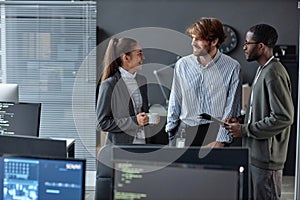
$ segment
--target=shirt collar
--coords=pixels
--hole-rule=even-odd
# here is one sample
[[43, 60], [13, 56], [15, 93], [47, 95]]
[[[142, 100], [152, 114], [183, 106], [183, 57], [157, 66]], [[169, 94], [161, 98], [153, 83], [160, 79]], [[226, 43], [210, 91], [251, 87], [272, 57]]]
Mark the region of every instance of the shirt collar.
[[215, 64], [217, 61], [221, 56], [221, 53], [218, 49], [217, 52], [213, 59], [206, 65], [205, 66], [198, 62], [200, 61], [197, 60], [197, 56], [194, 56], [194, 58], [195, 58], [197, 63], [202, 67], [206, 67], [205, 68], [215, 65]]
[[129, 73], [128, 71], [121, 67], [119, 67], [119, 72], [120, 70], [121, 76], [122, 78], [133, 79], [136, 77], [136, 72], [133, 74]]
[[261, 65], [262, 68], [266, 66], [270, 63], [273, 58], [274, 60], [274, 56], [273, 56], [271, 57], [270, 57], [268, 61], [262, 66]]
[[218, 49], [217, 52], [213, 59], [209, 62], [207, 66], [215, 65], [215, 64], [217, 61], [221, 56], [221, 53]]

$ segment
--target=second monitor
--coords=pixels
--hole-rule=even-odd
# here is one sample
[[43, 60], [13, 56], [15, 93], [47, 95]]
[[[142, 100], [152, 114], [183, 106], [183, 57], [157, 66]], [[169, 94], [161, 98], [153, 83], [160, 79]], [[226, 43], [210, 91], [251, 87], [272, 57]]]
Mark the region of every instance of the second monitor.
[[0, 102], [0, 135], [16, 135], [33, 136], [38, 137], [39, 135], [40, 120], [41, 108], [41, 103], [12, 103]]

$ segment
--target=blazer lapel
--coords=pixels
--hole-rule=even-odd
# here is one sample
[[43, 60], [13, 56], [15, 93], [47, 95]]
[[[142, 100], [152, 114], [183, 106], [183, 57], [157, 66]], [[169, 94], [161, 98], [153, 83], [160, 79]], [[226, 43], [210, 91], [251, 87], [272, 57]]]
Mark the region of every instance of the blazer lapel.
[[132, 98], [131, 98], [126, 85], [124, 81], [121, 77], [120, 72], [117, 72], [116, 75], [118, 82], [118, 86], [120, 90], [123, 94], [124, 95], [121, 95], [124, 100], [129, 100], [129, 114], [132, 115], [130, 116], [135, 115], [134, 107], [133, 105]]

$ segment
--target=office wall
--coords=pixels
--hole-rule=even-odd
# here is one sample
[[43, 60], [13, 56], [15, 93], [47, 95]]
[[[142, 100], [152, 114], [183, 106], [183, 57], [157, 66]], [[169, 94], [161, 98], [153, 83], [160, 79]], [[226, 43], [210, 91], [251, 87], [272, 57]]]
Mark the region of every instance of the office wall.
[[[99, 31], [98, 39], [101, 41], [109, 36], [116, 34], [120, 32], [135, 28], [146, 27], [160, 27], [175, 30], [184, 33], [188, 25], [194, 22], [201, 17], [208, 16], [219, 18], [222, 22], [231, 26], [236, 29], [239, 39], [239, 47], [233, 52], [230, 55], [238, 60], [242, 64], [244, 82], [251, 82], [256, 68], [256, 63], [246, 63], [242, 49], [242, 44], [244, 40], [244, 35], [249, 27], [257, 23], [269, 23], [275, 26], [279, 33], [279, 37], [278, 44], [282, 44], [297, 45], [298, 52], [298, 19], [300, 19], [300, 12], [297, 8], [298, 4], [298, 0], [255, 0], [249, 1], [223, 0], [187, 0], [183, 1], [177, 0], [104, 0], [97, 0], [98, 11], [97, 16], [97, 24]], [[168, 61], [164, 54], [164, 58], [160, 58], [165, 65], [173, 62], [174, 58], [170, 57]], [[149, 62], [153, 58], [146, 57], [145, 62]]]
[[[242, 45], [244, 41], [244, 35], [250, 26], [260, 23], [265, 23], [272, 24], [278, 31], [279, 35], [278, 44], [291, 45], [296, 45], [296, 55], [298, 55], [298, 40], [299, 36], [298, 31], [300, 12], [298, 8], [298, 0], [257, 0], [247, 1], [225, 0], [131, 0], [97, 0], [97, 17], [98, 43], [100, 43], [105, 39], [115, 34], [131, 29], [145, 27], [158, 27], [170, 29], [184, 33], [187, 27], [201, 17], [215, 17], [221, 20], [223, 23], [231, 26], [237, 31], [239, 40], [238, 44], [238, 48], [228, 55], [238, 60], [242, 65], [243, 83], [251, 83], [257, 68], [257, 63], [253, 62], [249, 63], [245, 60]], [[145, 50], [146, 57], [145, 64], [153, 62], [167, 65], [176, 61], [176, 56], [172, 54], [164, 53], [150, 49]], [[295, 122], [292, 134], [288, 159], [287, 164], [288, 174], [294, 174], [295, 152], [296, 124]], [[163, 78], [170, 79], [169, 73], [162, 73]], [[298, 73], [298, 66], [291, 70], [291, 73]], [[98, 67], [98, 75], [101, 71], [101, 67]], [[296, 79], [292, 84], [298, 84]], [[153, 77], [146, 77], [152, 81]], [[98, 65], [101, 66], [99, 61]]]

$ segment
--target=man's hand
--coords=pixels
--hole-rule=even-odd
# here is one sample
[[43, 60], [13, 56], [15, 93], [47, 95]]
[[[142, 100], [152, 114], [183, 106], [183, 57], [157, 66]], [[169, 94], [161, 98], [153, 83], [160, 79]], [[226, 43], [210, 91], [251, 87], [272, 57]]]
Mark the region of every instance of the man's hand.
[[237, 117], [232, 117], [224, 120], [225, 123], [240, 123], [240, 124], [244, 123], [244, 116], [241, 116]]
[[237, 137], [242, 137], [240, 129], [240, 123], [243, 123], [243, 118], [241, 117], [233, 117], [231, 118], [226, 119], [223, 121], [229, 125], [223, 127], [225, 128], [225, 129], [229, 131], [232, 136], [236, 138]]

